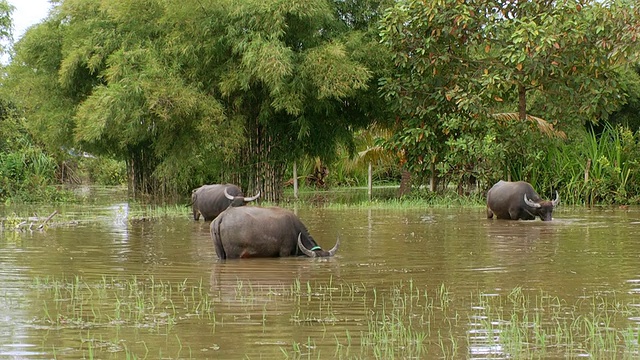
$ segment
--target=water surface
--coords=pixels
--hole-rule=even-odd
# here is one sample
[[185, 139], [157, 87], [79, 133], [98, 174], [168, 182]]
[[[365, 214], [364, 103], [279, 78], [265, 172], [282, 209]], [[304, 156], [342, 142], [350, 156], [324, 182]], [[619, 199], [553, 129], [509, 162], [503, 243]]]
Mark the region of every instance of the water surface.
[[[5, 229], [0, 236], [0, 317], [3, 323], [0, 339], [0, 357], [21, 359], [142, 358], [365, 358], [567, 358], [580, 357], [637, 358], [640, 315], [640, 242], [640, 209], [564, 209], [556, 212], [554, 222], [487, 220], [483, 209], [355, 209], [293, 208], [322, 247], [331, 248], [339, 235], [342, 244], [336, 257], [329, 259], [286, 258], [219, 261], [215, 255], [206, 221], [194, 222], [186, 212], [179, 216], [132, 216], [127, 201], [110, 204], [43, 208], [39, 212], [40, 218], [58, 209], [60, 225], [37, 231]], [[17, 210], [4, 208], [5, 218]]]

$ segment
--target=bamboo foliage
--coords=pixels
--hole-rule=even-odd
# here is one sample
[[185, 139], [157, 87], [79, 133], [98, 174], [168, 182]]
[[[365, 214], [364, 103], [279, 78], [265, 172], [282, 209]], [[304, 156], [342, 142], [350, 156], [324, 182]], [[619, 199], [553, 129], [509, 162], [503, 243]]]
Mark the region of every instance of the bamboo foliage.
[[[343, 35], [351, 30], [345, 18], [334, 16], [338, 6], [330, 1], [226, 0], [186, 0], [178, 3], [159, 0], [66, 0], [59, 3], [46, 21], [29, 32], [16, 50], [18, 60], [10, 70], [17, 96], [27, 104], [34, 130], [53, 147], [81, 148], [94, 154], [119, 158], [127, 162], [130, 188], [137, 194], [185, 190], [206, 183], [236, 180], [245, 191], [260, 190], [265, 199], [276, 201], [281, 198], [284, 167], [304, 155], [332, 158], [339, 144], [352, 142], [352, 130], [368, 125], [367, 112], [353, 99], [376, 84], [371, 72], [353, 53], [377, 46], [376, 42], [353, 36], [347, 45]], [[46, 88], [31, 92], [32, 84], [46, 84]]]
[[[536, 167], [556, 142], [571, 142], [566, 133], [579, 133], [585, 122], [610, 114], [626, 101], [631, 88], [621, 82], [630, 54], [637, 54], [640, 12], [635, 3], [625, 0], [608, 3], [587, 1], [577, 8], [573, 2], [464, 2], [448, 0], [437, 2], [343, 1], [217, 0], [66, 0], [57, 2], [48, 19], [29, 30], [15, 47], [14, 61], [6, 68], [5, 94], [25, 109], [28, 131], [53, 154], [71, 148], [125, 161], [133, 194], [184, 192], [204, 183], [235, 182], [248, 192], [261, 192], [265, 200], [281, 200], [284, 173], [295, 160], [331, 164], [341, 155], [349, 159], [339, 171], [345, 173], [372, 162], [397, 171], [401, 166], [421, 178], [447, 186], [450, 182], [485, 183], [514, 169], [520, 178], [545, 179], [547, 187], [557, 186], [560, 176], [552, 180]], [[633, 182], [635, 168], [620, 165], [624, 161], [591, 157], [587, 185], [594, 185], [601, 167], [620, 174], [615, 181], [621, 195]], [[585, 174], [585, 160], [579, 159], [582, 168], [565, 164], [567, 174]], [[369, 132], [359, 132], [373, 123], [385, 124], [393, 133], [371, 127]], [[0, 0], [0, 38], [7, 18]], [[593, 194], [610, 191], [599, 184]], [[498, 112], [515, 107], [520, 113]]]

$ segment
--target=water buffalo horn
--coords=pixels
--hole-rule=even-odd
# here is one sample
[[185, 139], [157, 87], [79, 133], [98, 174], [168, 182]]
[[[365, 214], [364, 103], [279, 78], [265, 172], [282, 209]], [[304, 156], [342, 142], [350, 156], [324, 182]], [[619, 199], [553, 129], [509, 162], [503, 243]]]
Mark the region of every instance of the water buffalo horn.
[[334, 256], [339, 246], [340, 242], [340, 238], [338, 236], [336, 243], [333, 248], [329, 250], [329, 256]]
[[316, 257], [316, 253], [315, 252], [310, 250], [305, 247], [304, 246], [301, 241], [301, 233], [299, 233], [298, 240], [298, 246], [301, 251], [306, 255], [310, 257]]
[[540, 204], [532, 201], [528, 199], [526, 193], [524, 195], [524, 200], [526, 204], [527, 205], [534, 208], [540, 208], [541, 206]]
[[226, 198], [230, 200], [234, 200], [234, 197], [229, 194], [228, 195], [227, 189], [225, 186], [224, 190], [224, 194]]
[[555, 193], [556, 195], [554, 200], [552, 200], [552, 206], [555, 207], [558, 205], [559, 201], [560, 201], [558, 192], [556, 191]]
[[[261, 194], [259, 190], [258, 192], [255, 196], [251, 197], [245, 197], [243, 198], [244, 202], [248, 202], [253, 201], [259, 198]], [[225, 186], [224, 190], [224, 194], [226, 198], [230, 200], [234, 200], [234, 196], [230, 195], [227, 191], [227, 189]]]
[[255, 196], [251, 197], [246, 197], [245, 196], [244, 201], [247, 202], [253, 201], [259, 198], [261, 194], [259, 190], [258, 192]]

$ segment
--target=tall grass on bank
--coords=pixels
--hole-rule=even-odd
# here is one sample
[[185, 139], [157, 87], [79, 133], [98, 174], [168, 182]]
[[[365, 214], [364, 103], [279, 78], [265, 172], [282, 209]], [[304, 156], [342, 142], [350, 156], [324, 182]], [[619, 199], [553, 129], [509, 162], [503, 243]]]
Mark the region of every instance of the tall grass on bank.
[[[480, 290], [462, 294], [453, 292], [444, 283], [432, 289], [410, 280], [382, 286], [342, 281], [303, 282], [298, 279], [289, 285], [261, 285], [239, 280], [214, 286], [202, 280], [163, 281], [148, 277], [106, 277], [90, 280], [78, 276], [60, 278], [35, 278], [31, 286], [41, 310], [26, 325], [42, 330], [44, 345], [58, 333], [64, 331], [66, 337], [75, 330], [82, 348], [65, 351], [69, 357], [75, 351], [91, 358], [100, 358], [118, 352], [129, 358], [172, 357], [191, 358], [201, 343], [192, 343], [187, 328], [209, 328], [215, 333], [224, 333], [225, 326], [237, 327], [241, 319], [247, 319], [244, 330], [249, 335], [254, 331], [258, 337], [268, 330], [272, 336], [284, 336], [272, 346], [287, 358], [413, 358], [459, 358], [471, 354], [502, 358], [636, 358], [640, 356], [638, 320], [640, 308], [620, 301], [614, 293], [585, 294], [576, 299], [566, 299], [538, 290], [526, 290], [518, 287], [506, 292], [488, 294]], [[276, 323], [281, 332], [269, 330]], [[215, 345], [210, 350], [217, 351], [221, 346]], [[232, 349], [234, 344], [222, 345]], [[137, 341], [130, 340], [133, 333]]]
[[564, 203], [578, 205], [613, 204], [640, 204], [640, 147], [638, 143], [640, 139], [640, 133], [634, 133], [630, 130], [621, 126], [606, 125], [600, 135], [592, 131], [580, 134], [567, 144], [559, 141], [549, 145], [545, 152], [546, 156], [533, 171], [539, 182], [536, 186], [544, 193], [552, 193], [552, 190], [558, 190]]
[[12, 199], [14, 201], [34, 202], [43, 201], [58, 201], [66, 199], [70, 194], [59, 191], [54, 187], [55, 181], [54, 177], [57, 165], [54, 159], [46, 154], [40, 148], [34, 147], [25, 148], [15, 151], [4, 151], [0, 153], [0, 200]]

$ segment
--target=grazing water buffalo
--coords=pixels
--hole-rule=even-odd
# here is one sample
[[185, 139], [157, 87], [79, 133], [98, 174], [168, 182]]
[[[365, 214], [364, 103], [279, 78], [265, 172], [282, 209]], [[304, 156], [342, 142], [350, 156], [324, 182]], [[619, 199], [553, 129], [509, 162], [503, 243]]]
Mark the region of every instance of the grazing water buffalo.
[[267, 208], [250, 206], [230, 207], [219, 215], [210, 225], [211, 233], [217, 256], [222, 259], [258, 257], [280, 257], [304, 255], [311, 257], [329, 257], [334, 255], [339, 245], [339, 239], [333, 248], [328, 251], [322, 250], [311, 236], [302, 221], [293, 213], [285, 209], [277, 207], [271, 207]]
[[490, 189], [487, 194], [487, 217], [490, 218], [495, 214], [498, 219], [507, 219], [516, 220], [520, 219], [527, 220], [533, 220], [539, 216], [543, 222], [552, 220], [552, 212], [559, 202], [559, 198], [557, 192], [554, 200], [550, 201], [541, 199], [540, 197], [529, 183], [523, 181], [513, 182], [507, 182], [501, 180]]
[[210, 185], [204, 185], [192, 191], [192, 208], [194, 220], [199, 220], [201, 214], [205, 221], [211, 221], [223, 211], [230, 206], [242, 206], [248, 202], [256, 200], [260, 195], [260, 193], [252, 197], [244, 197], [243, 193], [238, 186], [231, 184], [214, 184]]

